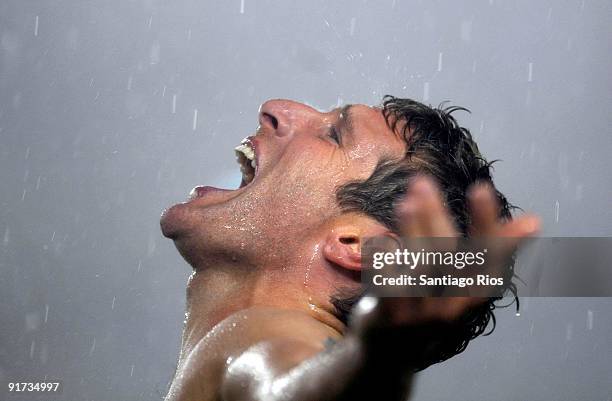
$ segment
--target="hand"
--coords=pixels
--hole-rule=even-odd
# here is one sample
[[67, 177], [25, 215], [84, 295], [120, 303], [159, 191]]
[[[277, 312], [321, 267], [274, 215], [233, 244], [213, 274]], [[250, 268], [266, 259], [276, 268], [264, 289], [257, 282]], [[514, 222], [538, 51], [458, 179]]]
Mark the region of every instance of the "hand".
[[[489, 298], [461, 297], [400, 297], [396, 298], [365, 298], [356, 308], [352, 327], [358, 332], [368, 331], [371, 327], [404, 328], [450, 324], [465, 314], [469, 309], [486, 302]], [[398, 213], [401, 219], [400, 233], [404, 237], [410, 238], [421, 237], [439, 237], [452, 238], [460, 235], [454, 224], [449, 211], [444, 204], [442, 195], [433, 181], [426, 177], [417, 177], [410, 187], [406, 197], [398, 207]], [[468, 228], [470, 237], [505, 238], [503, 244], [508, 248], [503, 250], [510, 255], [525, 238], [535, 234], [539, 228], [539, 220], [535, 215], [526, 214], [505, 222], [499, 220], [499, 205], [493, 189], [489, 184], [477, 184], [469, 189], [467, 197], [472, 225]]]

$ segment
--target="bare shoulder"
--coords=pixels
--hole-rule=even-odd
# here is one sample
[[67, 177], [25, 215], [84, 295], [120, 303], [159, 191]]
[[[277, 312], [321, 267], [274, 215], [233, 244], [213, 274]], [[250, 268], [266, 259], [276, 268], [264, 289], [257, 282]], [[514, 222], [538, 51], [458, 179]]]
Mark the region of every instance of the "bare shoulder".
[[223, 323], [224, 327], [228, 325], [232, 327], [242, 326], [245, 334], [251, 339], [255, 341], [263, 340], [272, 337], [279, 337], [290, 338], [303, 341], [307, 343], [318, 343], [333, 335], [337, 332], [305, 312], [300, 310], [265, 307], [252, 307], [229, 316]]
[[266, 361], [274, 361], [274, 369], [279, 370], [289, 369], [322, 350], [327, 339], [331, 337], [337, 337], [333, 330], [308, 314], [298, 310], [263, 307], [253, 307], [230, 315], [211, 329], [184, 359], [179, 368], [169, 394], [168, 400], [189, 400], [193, 397], [183, 397], [186, 392], [194, 395], [193, 399], [216, 400], [220, 398], [220, 388], [229, 367], [239, 361], [241, 367], [246, 359], [245, 355], [256, 355]]

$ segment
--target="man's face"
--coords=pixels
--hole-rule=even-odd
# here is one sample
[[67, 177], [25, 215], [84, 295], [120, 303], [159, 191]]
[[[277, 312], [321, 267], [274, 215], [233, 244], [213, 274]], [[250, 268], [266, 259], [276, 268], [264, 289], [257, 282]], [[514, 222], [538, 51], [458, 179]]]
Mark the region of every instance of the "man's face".
[[[173, 239], [182, 255], [194, 267], [231, 261], [258, 266], [273, 264], [281, 267], [307, 255], [303, 245], [320, 234], [326, 221], [339, 213], [334, 190], [349, 181], [365, 179], [370, 176], [381, 157], [401, 158], [406, 147], [403, 139], [388, 127], [380, 109], [362, 105], [354, 105], [326, 112], [320, 112], [304, 104], [286, 100], [271, 100], [261, 106], [257, 133], [248, 139], [239, 156], [243, 171], [243, 183], [238, 190], [225, 190], [209, 187], [196, 187], [189, 201], [172, 207], [163, 214], [161, 222], [163, 234]], [[249, 157], [253, 158], [255, 167], [251, 167]]]

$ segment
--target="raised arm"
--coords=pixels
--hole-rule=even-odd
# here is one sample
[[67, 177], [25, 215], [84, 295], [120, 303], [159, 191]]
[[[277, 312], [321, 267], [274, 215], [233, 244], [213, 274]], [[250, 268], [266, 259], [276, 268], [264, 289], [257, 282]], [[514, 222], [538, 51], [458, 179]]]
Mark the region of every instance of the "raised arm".
[[[223, 401], [292, 401], [376, 399], [381, 400], [404, 400], [409, 396], [413, 374], [424, 349], [429, 346], [432, 334], [448, 331], [469, 310], [486, 300], [477, 298], [380, 298], [366, 297], [357, 305], [350, 327], [343, 339], [328, 342], [324, 347], [321, 343], [287, 338], [274, 338], [253, 345], [229, 364], [225, 370], [221, 393]], [[433, 237], [449, 237], [457, 235], [437, 189], [429, 180], [421, 179], [414, 184], [399, 211], [404, 217], [403, 235]], [[496, 201], [490, 187], [478, 186], [471, 191], [470, 198], [474, 235], [512, 237], [518, 241], [537, 232], [539, 222], [535, 216], [524, 216], [505, 223], [498, 222]]]

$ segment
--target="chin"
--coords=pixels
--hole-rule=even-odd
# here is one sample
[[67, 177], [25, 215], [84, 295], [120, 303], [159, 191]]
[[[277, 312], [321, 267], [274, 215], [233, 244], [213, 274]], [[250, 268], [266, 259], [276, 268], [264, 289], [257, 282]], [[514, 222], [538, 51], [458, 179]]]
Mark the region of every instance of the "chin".
[[257, 142], [257, 138], [247, 136], [235, 150], [242, 174], [242, 180], [239, 188], [231, 190], [218, 188], [210, 186], [197, 186], [189, 193], [189, 199], [185, 202], [177, 204], [165, 210], [160, 219], [160, 224], [163, 235], [174, 240], [183, 237], [196, 228], [194, 226], [195, 222], [201, 222], [203, 209], [218, 209], [228, 205], [231, 201], [239, 201], [239, 198], [252, 190], [252, 185], [259, 174], [259, 154]]
[[175, 240], [188, 232], [190, 228], [189, 219], [190, 212], [187, 205], [183, 203], [177, 204], [163, 211], [160, 220], [160, 225], [162, 233], [165, 237]]

